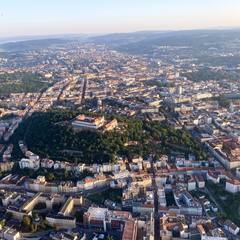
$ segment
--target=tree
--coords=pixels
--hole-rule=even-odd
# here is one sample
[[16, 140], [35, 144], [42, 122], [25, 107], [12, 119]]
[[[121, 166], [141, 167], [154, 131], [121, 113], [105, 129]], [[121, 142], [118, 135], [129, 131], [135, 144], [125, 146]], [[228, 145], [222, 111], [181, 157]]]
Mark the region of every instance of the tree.
[[224, 212], [218, 212], [217, 214], [218, 218], [225, 219], [227, 218], [227, 214]]
[[24, 215], [22, 221], [21, 226], [24, 231], [32, 231], [32, 218], [30, 216], [26, 215]]
[[4, 220], [3, 218], [0, 222], [0, 227], [3, 228], [5, 226], [6, 222], [5, 218]]
[[5, 216], [6, 220], [7, 221], [12, 219], [13, 218], [13, 214], [10, 212], [6, 212]]
[[218, 100], [220, 106], [225, 108], [229, 108], [231, 103], [232, 102], [228, 99], [224, 97], [219, 97]]
[[55, 180], [55, 176], [54, 173], [48, 172], [46, 176], [47, 181], [51, 181], [50, 182], [54, 180]]
[[32, 221], [31, 217], [27, 215], [24, 215], [23, 217], [22, 224], [25, 226], [30, 226]]
[[[91, 132], [87, 131], [75, 132], [72, 128], [70, 122], [80, 112], [65, 110], [60, 110], [52, 109], [46, 112], [35, 113], [30, 117], [22, 122], [10, 140], [17, 146], [19, 140], [24, 140], [30, 150], [42, 157], [48, 156], [54, 160], [75, 162], [76, 164], [80, 162], [88, 164], [97, 163], [101, 164], [105, 162], [114, 162], [117, 155], [121, 155], [130, 159], [135, 155], [141, 155], [146, 156], [150, 154], [170, 154], [173, 148], [187, 155], [190, 153], [195, 155], [198, 160], [204, 157], [201, 146], [194, 140], [192, 136], [185, 131], [175, 129], [166, 125], [156, 122], [144, 121], [139, 119], [114, 116], [120, 122], [121, 122], [122, 131], [102, 132]], [[56, 175], [43, 173], [49, 181], [56, 179]], [[137, 142], [137, 145], [133, 146], [126, 145], [129, 141]], [[68, 178], [70, 174], [65, 171], [65, 178]], [[110, 120], [113, 116], [105, 116]], [[18, 167], [14, 167], [14, 171], [18, 171]], [[33, 173], [28, 172], [29, 176]]]
[[78, 223], [79, 222], [83, 222], [83, 212], [76, 212], [75, 216]]
[[35, 224], [31, 224], [30, 226], [31, 232], [36, 232], [38, 228], [39, 227]]

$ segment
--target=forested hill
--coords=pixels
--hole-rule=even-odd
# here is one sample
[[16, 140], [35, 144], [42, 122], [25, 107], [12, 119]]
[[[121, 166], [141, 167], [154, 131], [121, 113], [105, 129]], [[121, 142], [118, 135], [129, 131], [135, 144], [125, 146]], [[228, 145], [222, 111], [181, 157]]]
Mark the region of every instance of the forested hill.
[[13, 52], [17, 51], [36, 50], [43, 48], [47, 48], [53, 46], [64, 44], [68, 43], [70, 40], [60, 39], [41, 39], [37, 40], [33, 40], [21, 41], [5, 43], [0, 45], [0, 48], [5, 51], [9, 51]]
[[207, 49], [210, 47], [222, 47], [225, 43], [229, 42], [240, 40], [240, 29], [227, 29], [225, 30], [194, 30], [172, 31], [149, 31], [145, 32], [121, 33], [112, 34], [101, 36], [91, 38], [92, 41], [99, 44], [106, 44], [118, 50], [127, 52], [135, 54], [147, 54], [155, 49], [160, 46], [169, 46], [188, 47], [198, 51], [200, 50]]
[[[176, 130], [165, 125], [161, 125], [155, 122], [146, 122], [133, 118], [128, 119], [124, 117], [117, 117], [118, 121], [121, 122], [121, 130], [103, 133], [83, 131], [81, 132], [74, 132], [69, 121], [79, 114], [78, 112], [62, 110], [50, 110], [49, 112], [43, 113], [36, 113], [22, 123], [13, 136], [11, 140], [16, 145], [19, 140], [24, 140], [29, 148], [29, 149], [43, 157], [49, 157], [55, 160], [66, 160], [75, 162], [94, 163], [113, 162], [116, 155], [125, 156], [130, 159], [136, 155], [141, 155], [145, 156], [152, 153], [158, 156], [162, 154], [171, 153], [172, 150], [182, 152], [186, 154], [191, 153], [195, 154], [199, 158], [204, 158], [205, 155], [198, 143], [186, 132], [180, 130]], [[130, 141], [136, 141], [139, 143], [135, 146], [125, 146]], [[16, 155], [19, 152], [15, 151]]]

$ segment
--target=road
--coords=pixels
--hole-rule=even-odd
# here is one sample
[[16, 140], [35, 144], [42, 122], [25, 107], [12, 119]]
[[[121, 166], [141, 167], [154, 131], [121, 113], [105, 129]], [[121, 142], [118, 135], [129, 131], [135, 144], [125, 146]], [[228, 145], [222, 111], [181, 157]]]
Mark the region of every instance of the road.
[[82, 94], [81, 103], [83, 103], [85, 99], [86, 89], [87, 91], [87, 86], [88, 82], [87, 79], [84, 78], [83, 81], [83, 87]]
[[155, 211], [154, 216], [154, 238], [155, 240], [159, 240], [160, 238], [160, 220], [158, 212], [159, 208], [158, 197], [158, 192], [157, 194], [158, 189], [155, 178], [156, 178], [156, 168], [155, 170], [153, 162], [152, 160], [151, 167], [153, 175], [152, 179], [152, 183], [154, 194], [154, 207]]

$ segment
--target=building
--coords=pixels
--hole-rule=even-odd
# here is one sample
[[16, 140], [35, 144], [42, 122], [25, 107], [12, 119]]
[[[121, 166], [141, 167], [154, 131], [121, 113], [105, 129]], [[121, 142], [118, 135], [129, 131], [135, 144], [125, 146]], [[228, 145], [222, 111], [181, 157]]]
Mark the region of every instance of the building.
[[240, 181], [237, 179], [228, 179], [227, 178], [225, 187], [226, 191], [233, 193], [236, 193], [240, 191]]
[[22, 158], [19, 162], [19, 166], [21, 169], [28, 168], [34, 170], [38, 170], [40, 167], [40, 160], [39, 156], [29, 151], [27, 151], [25, 155], [26, 155], [27, 158]]
[[82, 197], [79, 198], [69, 197], [60, 210], [57, 214], [50, 214], [46, 216], [46, 219], [49, 225], [58, 229], [71, 229], [76, 227], [76, 220], [72, 213], [75, 207], [78, 206], [82, 205]]
[[21, 236], [20, 232], [13, 228], [10, 228], [6, 227], [4, 228], [0, 231], [0, 235], [3, 239], [8, 240], [18, 240], [22, 239]]
[[78, 233], [66, 231], [67, 232], [53, 232], [50, 234], [50, 238], [53, 240], [86, 240], [87, 238], [86, 239], [86, 234], [82, 233]]
[[8, 162], [0, 162], [0, 171], [3, 172], [7, 172], [12, 170], [14, 163], [15, 162], [6, 161]]
[[175, 189], [173, 192], [175, 201], [180, 210], [181, 215], [182, 214], [189, 215], [202, 215], [202, 205], [195, 199], [192, 196], [188, 191], [184, 190], [179, 190]]
[[231, 233], [231, 234], [236, 235], [238, 234], [240, 230], [238, 226], [231, 221], [230, 220], [226, 220], [224, 223], [224, 229], [225, 229]]
[[209, 180], [216, 184], [220, 182], [220, 178], [219, 173], [214, 171], [208, 170], [207, 175], [207, 180]]
[[189, 237], [188, 227], [185, 223], [184, 225], [185, 219], [184, 215], [181, 215], [173, 213], [165, 214], [160, 218], [160, 236], [162, 240], [181, 239], [188, 239]]
[[238, 146], [233, 146], [225, 144], [221, 144], [213, 142], [207, 143], [206, 141], [206, 145], [214, 157], [220, 162], [228, 169], [232, 169], [235, 168], [240, 167], [240, 159], [239, 155], [238, 155], [240, 151], [240, 147]]
[[76, 227], [76, 219], [73, 217], [69, 216], [65, 216], [58, 214], [50, 214], [46, 216], [46, 220], [50, 226], [54, 227], [58, 229], [72, 229]]
[[215, 228], [211, 223], [208, 223], [204, 224], [199, 224], [197, 225], [197, 229], [201, 237], [201, 240], [226, 240], [228, 239], [224, 233], [220, 228]]
[[102, 228], [105, 232], [107, 229], [107, 219], [108, 209], [104, 208], [95, 208], [91, 207], [91, 209], [90, 207], [86, 213], [84, 213], [84, 222], [86, 226], [93, 227], [97, 227]]
[[42, 159], [41, 162], [41, 167], [44, 168], [50, 169], [53, 168], [54, 164], [54, 161], [50, 159]]
[[114, 129], [118, 126], [118, 121], [115, 119], [113, 119], [113, 120], [109, 122], [104, 125], [104, 131], [110, 131]]
[[117, 127], [118, 125], [118, 121], [115, 119], [108, 121], [106, 120], [104, 116], [92, 117], [81, 114], [72, 121], [72, 125], [75, 130], [78, 131], [86, 130], [91, 131], [100, 131], [98, 130], [105, 131], [111, 131]]
[[103, 126], [105, 122], [105, 118], [103, 116], [99, 117], [88, 117], [84, 115], [79, 115], [72, 123], [73, 128], [76, 130], [86, 130], [95, 131], [102, 127]]
[[165, 207], [167, 206], [166, 197], [165, 191], [164, 187], [160, 187], [159, 189], [158, 187], [158, 191], [157, 194], [158, 192], [158, 197], [159, 207]]
[[132, 209], [133, 213], [138, 213], [142, 215], [146, 215], [151, 216], [154, 212], [154, 204], [151, 203], [133, 202]]
[[[87, 212], [85, 212], [83, 217], [84, 221], [84, 225], [91, 228], [100, 228], [106, 231], [109, 229], [119, 229], [121, 230], [125, 228], [130, 232], [135, 232], [136, 227], [135, 222], [133, 225], [134, 219], [133, 221], [132, 216], [129, 212], [121, 211], [111, 211], [106, 208], [102, 208], [90, 207]], [[136, 235], [132, 233], [132, 234], [129, 235]], [[135, 239], [133, 238], [128, 238], [131, 239]]]
[[196, 175], [196, 181], [198, 188], [204, 188], [205, 186], [205, 181], [202, 175]]
[[137, 221], [133, 220], [129, 220], [125, 222], [123, 233], [122, 240], [136, 240], [137, 238]]

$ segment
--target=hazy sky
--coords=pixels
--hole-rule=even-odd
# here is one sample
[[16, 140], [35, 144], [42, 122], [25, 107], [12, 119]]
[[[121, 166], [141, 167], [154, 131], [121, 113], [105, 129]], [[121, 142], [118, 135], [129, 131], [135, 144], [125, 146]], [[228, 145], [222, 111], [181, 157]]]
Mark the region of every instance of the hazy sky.
[[233, 27], [240, 26], [240, 0], [0, 0], [0, 37], [23, 35], [39, 35], [69, 33], [94, 33], [121, 32], [145, 30], [187, 29], [221, 27]]

